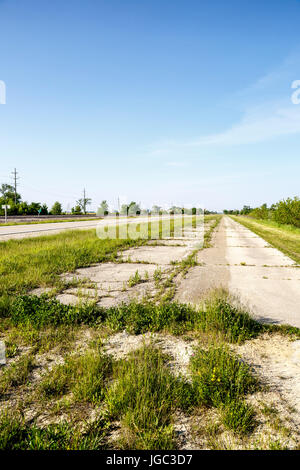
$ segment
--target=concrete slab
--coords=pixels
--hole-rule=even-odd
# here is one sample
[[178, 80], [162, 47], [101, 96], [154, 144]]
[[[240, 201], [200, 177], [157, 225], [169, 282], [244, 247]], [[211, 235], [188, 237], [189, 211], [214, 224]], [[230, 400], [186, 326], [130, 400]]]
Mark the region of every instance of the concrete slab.
[[263, 248], [259, 246], [245, 247], [237, 247], [227, 246], [226, 254], [228, 262], [231, 264], [238, 264], [245, 263], [248, 265], [262, 266], [266, 265], [271, 266], [290, 266], [295, 265], [295, 262], [274, 248]]
[[[228, 217], [224, 217], [215, 233], [212, 241], [213, 247], [199, 252], [198, 261], [203, 263], [202, 267], [196, 267], [189, 271], [185, 279], [181, 280], [177, 289], [176, 299], [185, 302], [199, 303], [208, 290], [217, 287], [224, 287], [241, 301], [256, 318], [263, 322], [289, 324], [300, 328], [300, 268], [288, 257], [274, 248], [269, 246], [264, 240]], [[246, 263], [246, 266], [241, 266], [240, 263]]]
[[141, 247], [135, 248], [127, 250], [123, 253], [122, 258], [125, 261], [130, 258], [133, 262], [137, 261], [151, 263], [156, 263], [160, 265], [170, 265], [172, 261], [180, 261], [190, 254], [192, 250], [190, 247], [180, 246], [143, 246]]
[[[146, 264], [144, 265], [140, 263], [103, 263], [96, 265], [78, 269], [74, 274], [72, 273], [62, 276], [64, 280], [69, 277], [79, 279], [87, 279], [100, 285], [107, 283], [117, 282], [121, 283], [125, 282], [138, 271], [142, 278], [146, 278], [146, 272], [150, 276], [152, 276], [158, 267], [156, 264]], [[128, 253], [129, 250], [125, 252]]]
[[195, 305], [200, 303], [209, 290], [219, 288], [227, 288], [228, 286], [229, 274], [227, 266], [216, 266], [210, 264], [206, 266], [197, 266], [190, 269], [183, 279], [181, 279], [176, 290], [175, 300], [182, 303], [187, 303]]
[[[257, 319], [264, 322], [284, 324], [300, 327], [300, 270], [296, 266], [295, 262], [275, 248], [262, 246], [266, 242], [256, 235], [252, 240], [255, 246], [250, 248], [234, 248], [228, 245], [233, 239], [240, 240], [252, 237], [251, 231], [229, 218], [225, 218], [223, 228], [226, 235], [231, 234], [231, 239], [227, 237], [226, 244], [225, 260], [229, 265], [229, 272], [228, 289], [234, 295], [238, 296], [241, 301]], [[243, 261], [252, 266], [233, 266]]]

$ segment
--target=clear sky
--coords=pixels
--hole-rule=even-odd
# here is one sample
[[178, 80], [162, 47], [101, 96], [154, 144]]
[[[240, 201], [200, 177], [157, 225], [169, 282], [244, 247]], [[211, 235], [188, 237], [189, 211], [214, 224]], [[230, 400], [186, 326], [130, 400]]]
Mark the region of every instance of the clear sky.
[[265, 202], [269, 204], [285, 197], [300, 195], [300, 106], [292, 103], [292, 81], [300, 79], [300, 0], [18, 0], [0, 0], [0, 78], [7, 86], [6, 105], [0, 104], [0, 182], [10, 182], [9, 173], [16, 167], [21, 178], [19, 189], [24, 200], [51, 204], [59, 199], [67, 209], [81, 196], [84, 186], [93, 201], [93, 209], [104, 198], [116, 207], [117, 199], [141, 201], [146, 207], [154, 204], [201, 204], [209, 209], [238, 208], [244, 204], [255, 206]]

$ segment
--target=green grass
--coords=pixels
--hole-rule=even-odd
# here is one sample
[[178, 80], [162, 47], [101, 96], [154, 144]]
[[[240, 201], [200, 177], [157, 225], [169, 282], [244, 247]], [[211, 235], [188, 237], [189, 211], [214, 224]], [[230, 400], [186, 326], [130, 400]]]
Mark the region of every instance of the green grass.
[[135, 273], [135, 274], [130, 277], [128, 281], [128, 285], [129, 287], [133, 287], [138, 284], [142, 282], [144, 282], [143, 281], [137, 269]]
[[27, 424], [24, 421], [20, 416], [11, 412], [3, 412], [0, 416], [0, 450], [100, 450], [106, 448], [105, 440], [107, 435], [108, 425], [106, 421], [100, 418], [92, 424], [87, 425], [85, 430], [80, 429], [73, 426], [69, 423], [54, 424], [41, 428]]
[[90, 351], [82, 355], [72, 355], [68, 356], [63, 364], [55, 366], [42, 380], [39, 385], [38, 391], [41, 396], [46, 398], [61, 397], [67, 393], [71, 392], [75, 401], [96, 403], [101, 401], [104, 397], [105, 387], [112, 370], [112, 361], [110, 357], [101, 353], [101, 351]]
[[254, 411], [251, 406], [245, 403], [244, 398], [246, 395], [254, 392], [259, 388], [257, 380], [251, 373], [249, 366], [243, 363], [234, 355], [229, 350], [226, 346], [216, 346], [212, 345], [206, 350], [198, 348], [191, 360], [191, 366], [193, 374], [193, 382], [199, 402], [207, 406], [215, 407], [220, 409], [222, 413], [222, 421], [224, 426], [238, 433], [243, 434], [249, 433], [253, 429], [255, 424], [254, 417]]
[[197, 392], [201, 402], [208, 405], [217, 407], [230, 402], [256, 390], [257, 384], [256, 379], [252, 377], [249, 367], [245, 364], [241, 362], [224, 346], [217, 346], [211, 345], [207, 351], [200, 348], [196, 351], [191, 363], [194, 379], [197, 386]]
[[188, 305], [171, 302], [163, 302], [156, 304], [147, 301], [140, 303], [134, 302], [108, 308], [99, 307], [94, 303], [85, 303], [74, 306], [61, 304], [58, 300], [42, 296], [18, 296], [11, 306], [10, 310], [6, 312], [7, 322], [17, 326], [43, 328], [50, 326], [68, 325], [70, 326], [83, 324], [93, 326], [105, 325], [112, 331], [121, 331], [126, 330], [130, 333], [138, 334], [165, 330], [173, 334], [181, 334], [190, 330], [209, 332], [214, 332], [230, 342], [239, 343], [255, 337], [263, 331], [265, 327], [253, 319], [245, 312], [241, 311], [223, 299], [214, 299], [206, 302], [198, 310]]
[[0, 376], [0, 397], [7, 393], [11, 388], [19, 386], [25, 384], [30, 374], [34, 367], [35, 363], [33, 355], [30, 353], [21, 357], [8, 368], [4, 369]]
[[12, 240], [0, 243], [0, 275], [2, 279], [0, 286], [0, 298], [20, 293], [24, 293], [31, 289], [42, 286], [61, 286], [61, 281], [59, 275], [66, 272], [72, 272], [78, 268], [115, 259], [119, 250], [136, 245], [143, 242], [136, 240], [103, 240], [98, 238], [94, 229], [85, 231], [71, 231], [55, 235], [19, 240]]
[[300, 264], [300, 229], [289, 225], [282, 225], [272, 221], [255, 219], [244, 216], [235, 217], [234, 215], [233, 219], [249, 229], [261, 237], [273, 246], [287, 255], [299, 264]]
[[255, 414], [253, 408], [243, 400], [234, 400], [224, 407], [222, 417], [222, 421], [225, 427], [239, 434], [248, 434], [254, 429], [255, 425]]
[[119, 444], [122, 449], [162, 449], [176, 449], [175, 435], [172, 425], [172, 413], [177, 409], [187, 409], [191, 404], [193, 397], [192, 387], [185, 379], [176, 377], [171, 373], [166, 364], [167, 358], [157, 349], [150, 345], [132, 353], [127, 360], [121, 360], [115, 365], [113, 377], [115, 381], [109, 389], [105, 399], [111, 419], [121, 419], [123, 432]]
[[0, 227], [3, 226], [8, 226], [25, 225], [29, 225], [44, 224], [53, 223], [72, 222], [93, 221], [103, 220], [103, 217], [89, 217], [91, 218], [87, 218], [67, 219], [60, 219], [38, 220], [30, 221], [18, 222], [14, 222], [0, 223]]
[[64, 353], [68, 351], [75, 339], [78, 328], [71, 326], [60, 325], [56, 327], [47, 327], [43, 329], [32, 327], [31, 324], [15, 326], [11, 324], [10, 319], [6, 319], [0, 323], [0, 333], [5, 335], [6, 356], [9, 358], [16, 356], [20, 347], [31, 347], [31, 351], [34, 353], [47, 353], [55, 348], [57, 352]]
[[[59, 275], [69, 272], [74, 272], [77, 268], [89, 266], [93, 264], [108, 261], [115, 261], [119, 251], [146, 243], [149, 233], [148, 224], [140, 224], [139, 239], [102, 239], [98, 238], [95, 230], [74, 230], [58, 234], [18, 240], [10, 240], [0, 243], [0, 275], [2, 281], [0, 285], [0, 312], [8, 306], [11, 296], [18, 294], [23, 294], [34, 288], [47, 286], [60, 288], [64, 285]], [[159, 236], [163, 236], [170, 224], [164, 224], [160, 229]], [[175, 232], [180, 226], [180, 219], [174, 221]], [[192, 219], [187, 219], [187, 226], [193, 223]], [[126, 228], [126, 225], [121, 223], [120, 227]]]

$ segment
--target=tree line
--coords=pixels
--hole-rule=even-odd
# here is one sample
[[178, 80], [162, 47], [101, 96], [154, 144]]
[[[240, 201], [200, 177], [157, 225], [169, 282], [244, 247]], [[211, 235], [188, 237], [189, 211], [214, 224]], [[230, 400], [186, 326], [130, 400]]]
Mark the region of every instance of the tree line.
[[[54, 202], [53, 206], [49, 209], [46, 203], [34, 202], [28, 203], [27, 201], [23, 201], [21, 195], [15, 191], [14, 187], [8, 184], [2, 184], [0, 187], [0, 215], [4, 215], [4, 209], [2, 209], [3, 204], [9, 206], [8, 211], [8, 215], [62, 215], [67, 212], [63, 212], [62, 205], [59, 201]], [[83, 197], [76, 202], [75, 206], [71, 208], [71, 213], [75, 215], [78, 214], [85, 214], [87, 211], [87, 206], [92, 203], [90, 198]]]
[[[62, 215], [67, 213], [62, 210], [62, 204], [58, 201], [54, 202], [53, 206], [49, 209], [46, 203], [34, 202], [28, 203], [27, 201], [23, 201], [21, 195], [15, 191], [14, 187], [8, 184], [2, 184], [0, 187], [0, 215], [4, 215], [3, 205], [9, 206], [8, 211], [8, 215], [36, 215]], [[110, 209], [107, 200], [103, 200], [99, 205], [97, 212], [97, 216], [104, 216], [110, 214], [117, 214], [131, 216], [143, 214], [182, 214], [183, 212], [190, 215], [203, 212], [201, 211], [203, 210], [195, 207], [191, 208], [184, 208], [177, 206], [173, 206], [167, 209], [157, 205], [153, 205], [151, 209], [147, 209], [141, 208], [140, 204], [134, 201], [127, 204], [122, 204], [119, 209]], [[83, 197], [79, 199], [71, 210], [71, 214], [77, 215], [86, 214], [87, 212], [87, 208], [91, 203], [91, 198], [87, 198], [84, 191]], [[207, 214], [214, 213], [205, 209], [203, 213]]]
[[268, 207], [267, 204], [264, 204], [259, 207], [253, 208], [245, 205], [242, 210], [223, 210], [224, 214], [243, 215], [264, 220], [272, 220], [280, 224], [286, 224], [294, 226], [300, 228], [300, 201], [299, 197], [290, 198], [284, 199]]

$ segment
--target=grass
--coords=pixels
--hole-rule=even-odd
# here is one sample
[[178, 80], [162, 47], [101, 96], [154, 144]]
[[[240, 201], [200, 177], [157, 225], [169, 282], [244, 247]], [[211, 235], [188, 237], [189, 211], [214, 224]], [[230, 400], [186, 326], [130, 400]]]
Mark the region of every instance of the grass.
[[[35, 409], [48, 408], [52, 416], [64, 410], [70, 421], [61, 425], [47, 425], [42, 429], [33, 424], [18, 421], [15, 429], [13, 420], [10, 428], [5, 417], [0, 418], [0, 448], [64, 449], [69, 448], [101, 448], [106, 445], [105, 440], [111, 423], [120, 422], [119, 439], [113, 444], [114, 448], [129, 449], [176, 449], [178, 441], [174, 426], [177, 414], [188, 416], [198, 410], [217, 409], [222, 432], [227, 429], [238, 437], [251, 435], [256, 425], [254, 409], [247, 402], [247, 396], [259, 389], [258, 381], [252, 375], [248, 365], [242, 362], [223, 342], [242, 342], [268, 330], [228, 303], [224, 298], [210, 300], [198, 311], [187, 306], [174, 303], [165, 303], [157, 305], [150, 303], [124, 305], [114, 309], [101, 309], [82, 304], [81, 311], [71, 306], [63, 306], [53, 299], [25, 297], [19, 299], [21, 306], [20, 310], [14, 309], [13, 317], [3, 319], [11, 340], [18, 344], [19, 339], [15, 329], [19, 329], [22, 341], [39, 345], [42, 337], [52, 336], [56, 328], [60, 329], [59, 338], [70, 328], [72, 339], [75, 332], [80, 332], [80, 326], [74, 327], [77, 314], [87, 324], [96, 326], [98, 331], [128, 331], [135, 334], [145, 333], [149, 331], [163, 331], [182, 335], [186, 332], [201, 332], [202, 346], [197, 348], [190, 362], [190, 379], [174, 375], [169, 365], [170, 358], [151, 344], [133, 352], [123, 359], [115, 360], [103, 353], [101, 342], [94, 340], [83, 353], [75, 350], [66, 356], [63, 362], [44, 374], [33, 387], [28, 388], [30, 394], [28, 403], [35, 404]], [[18, 358], [9, 368], [1, 370], [0, 381], [4, 393], [12, 392], [13, 388], [30, 382], [30, 374], [34, 365], [31, 353]], [[90, 407], [102, 407], [100, 426], [85, 434], [82, 430], [85, 402]], [[81, 420], [80, 430], [72, 420], [77, 419]], [[26, 398], [26, 390], [22, 388], [22, 395]], [[55, 347], [57, 343], [55, 336], [52, 343]]]
[[255, 414], [253, 408], [244, 401], [240, 400], [236, 400], [231, 402], [224, 408], [223, 412], [222, 421], [225, 427], [239, 434], [248, 434], [254, 429], [255, 425]]
[[[146, 243], [149, 233], [148, 224], [140, 224], [139, 239], [119, 239], [98, 238], [95, 230], [74, 230], [58, 234], [18, 240], [10, 240], [0, 243], [0, 274], [2, 281], [0, 285], [0, 311], [6, 308], [11, 296], [18, 294], [23, 294], [34, 288], [49, 286], [58, 288], [62, 288], [64, 284], [59, 275], [68, 272], [74, 272], [77, 268], [90, 266], [95, 263], [110, 261], [115, 261], [118, 254], [121, 250]], [[165, 231], [170, 229], [170, 222], [163, 225], [155, 235], [164, 236]], [[174, 219], [173, 223], [175, 232], [180, 226], [181, 220]], [[187, 219], [187, 226], [193, 223], [192, 219]], [[126, 224], [120, 224], [120, 228], [126, 228]]]
[[5, 368], [0, 377], [0, 398], [12, 388], [25, 384], [30, 374], [34, 367], [35, 363], [33, 355], [30, 353], [22, 356], [8, 368]]
[[135, 273], [135, 274], [131, 276], [130, 277], [128, 281], [128, 285], [129, 287], [133, 287], [138, 284], [142, 282], [144, 282], [143, 281], [137, 269]]
[[208, 406], [212, 406], [221, 409], [222, 415], [222, 421], [224, 426], [240, 434], [247, 434], [253, 429], [255, 424], [253, 408], [244, 401], [245, 396], [254, 392], [258, 389], [257, 379], [253, 377], [250, 371], [249, 366], [243, 363], [224, 346], [216, 346], [212, 345], [206, 350], [199, 348], [196, 352], [192, 359], [191, 364], [193, 375], [193, 381], [199, 402]]
[[35, 328], [30, 325], [25, 325], [13, 326], [8, 318], [7, 321], [3, 321], [1, 325], [0, 333], [5, 334], [6, 357], [10, 358], [15, 357], [18, 353], [20, 347], [31, 347], [32, 352], [37, 353], [47, 353], [55, 348], [57, 352], [64, 353], [68, 351], [75, 339], [78, 329], [72, 326], [60, 325], [54, 328], [49, 327], [44, 329], [39, 329]]
[[0, 273], [2, 280], [0, 287], [0, 297], [4, 297], [26, 292], [31, 289], [42, 286], [60, 286], [62, 282], [59, 275], [66, 272], [72, 272], [80, 267], [90, 266], [91, 264], [114, 260], [119, 250], [133, 246], [144, 242], [137, 240], [122, 240], [98, 239], [94, 229], [85, 231], [71, 231], [55, 235], [19, 240], [11, 240], [0, 243]]
[[27, 225], [45, 224], [52, 223], [73, 222], [92, 221], [96, 220], [101, 220], [104, 218], [102, 217], [92, 217], [88, 218], [83, 218], [71, 219], [65, 218], [67, 219], [56, 219], [42, 220], [38, 220], [19, 222], [14, 222], [0, 223], [0, 227], [3, 226]]
[[112, 361], [110, 357], [101, 353], [100, 351], [89, 351], [83, 355], [69, 356], [64, 363], [56, 366], [43, 378], [39, 385], [38, 390], [41, 395], [47, 399], [55, 397], [57, 398], [71, 392], [75, 401], [96, 403], [101, 401], [104, 396], [105, 386], [112, 370]]
[[289, 225], [282, 225], [272, 221], [255, 219], [244, 216], [238, 216], [240, 217], [233, 216], [232, 218], [261, 237], [273, 246], [287, 255], [299, 264], [300, 264], [300, 229]]
[[18, 415], [11, 412], [5, 412], [0, 415], [0, 450], [100, 450], [106, 448], [105, 441], [108, 427], [106, 422], [100, 418], [95, 423], [87, 425], [85, 430], [81, 430], [66, 422], [49, 425], [43, 428], [26, 424], [24, 420]]
[[219, 407], [224, 404], [228, 403], [256, 390], [257, 382], [251, 375], [249, 367], [245, 364], [241, 362], [225, 347], [212, 345], [206, 350], [199, 348], [195, 353], [192, 359], [192, 367], [193, 375], [197, 388], [197, 393], [202, 403], [211, 406]]
[[94, 303], [85, 303], [74, 306], [61, 304], [58, 300], [42, 296], [21, 296], [17, 297], [6, 314], [8, 323], [25, 327], [43, 328], [50, 326], [68, 325], [70, 326], [83, 324], [93, 326], [104, 325], [114, 332], [126, 330], [130, 333], [139, 334], [149, 331], [167, 331], [173, 334], [181, 334], [190, 330], [210, 332], [221, 335], [224, 339], [233, 343], [240, 343], [248, 339], [256, 337], [259, 333], [263, 332], [265, 327], [253, 319], [246, 313], [233, 306], [225, 299], [214, 299], [206, 301], [199, 309], [183, 304], [172, 302], [162, 302], [158, 304], [147, 301], [141, 303], [135, 302], [108, 308], [99, 307]]
[[115, 381], [109, 389], [106, 396], [106, 402], [111, 419], [121, 419], [122, 427], [122, 436], [119, 442], [119, 446], [124, 449], [159, 449], [164, 450], [176, 448], [175, 435], [172, 425], [172, 413], [177, 409], [185, 409], [190, 406], [193, 392], [190, 384], [182, 378], [177, 378], [171, 373], [166, 364], [167, 358], [157, 349], [150, 345], [132, 353], [128, 360], [121, 360], [115, 365], [113, 377]]

